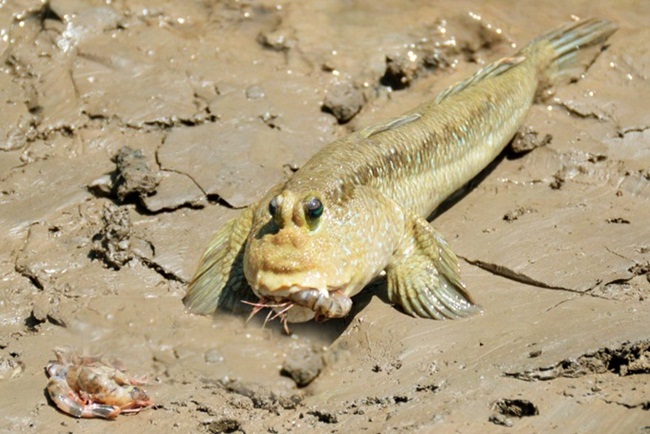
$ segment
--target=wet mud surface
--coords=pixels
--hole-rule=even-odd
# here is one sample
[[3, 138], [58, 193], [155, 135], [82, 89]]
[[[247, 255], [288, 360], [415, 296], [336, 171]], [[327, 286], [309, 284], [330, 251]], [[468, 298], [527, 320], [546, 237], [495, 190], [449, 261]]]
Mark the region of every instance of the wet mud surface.
[[[501, 1], [493, 2], [382, 1], [280, 2], [260, 1], [188, 2], [19, 0], [0, 3], [0, 311], [0, 432], [18, 432], [268, 432], [503, 432], [508, 429], [529, 432], [650, 432], [650, 99], [650, 46], [650, 7], [644, 2], [555, 1], [546, 3]], [[460, 256], [464, 280], [485, 313], [465, 320], [440, 322], [411, 318], [385, 302], [384, 288], [378, 283], [355, 298], [352, 315], [343, 320], [293, 326], [289, 337], [277, 322], [245, 321], [247, 314], [204, 317], [187, 314], [180, 299], [208, 240], [221, 225], [303, 164], [315, 151], [339, 136], [410, 109], [490, 61], [508, 54], [539, 34], [573, 17], [604, 16], [621, 25], [608, 46], [580, 81], [563, 86], [533, 107], [513, 146], [482, 180], [432, 222]], [[66, 346], [87, 354], [119, 359], [134, 373], [147, 375], [154, 407], [113, 421], [74, 419], [57, 411], [46, 398], [44, 369], [56, 348]]]

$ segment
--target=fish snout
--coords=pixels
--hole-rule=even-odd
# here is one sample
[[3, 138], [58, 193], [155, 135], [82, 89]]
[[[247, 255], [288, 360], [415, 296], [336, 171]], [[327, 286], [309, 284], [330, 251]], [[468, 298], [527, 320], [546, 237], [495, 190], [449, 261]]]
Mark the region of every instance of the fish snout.
[[269, 247], [265, 246], [267, 249], [271, 246], [275, 249], [281, 249], [289, 254], [292, 252], [300, 251], [307, 248], [307, 240], [304, 234], [302, 234], [294, 228], [282, 228], [278, 233], [268, 236]]

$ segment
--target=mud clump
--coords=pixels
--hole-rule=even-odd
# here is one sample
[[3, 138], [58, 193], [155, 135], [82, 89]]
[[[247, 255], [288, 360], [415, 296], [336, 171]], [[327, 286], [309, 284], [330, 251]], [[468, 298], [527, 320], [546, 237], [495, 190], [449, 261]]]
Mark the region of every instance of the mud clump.
[[338, 419], [336, 415], [332, 412], [315, 409], [307, 412], [307, 414], [316, 417], [319, 422], [327, 424], [334, 424], [338, 423]]
[[24, 363], [18, 358], [18, 354], [12, 352], [12, 354], [0, 356], [0, 381], [13, 379], [21, 376], [24, 371], [25, 367]]
[[556, 190], [560, 190], [566, 181], [565, 172], [565, 170], [561, 170], [559, 171], [553, 175], [553, 181], [551, 181], [549, 185], [551, 189]]
[[510, 147], [511, 153], [515, 156], [521, 156], [537, 148], [545, 146], [551, 143], [552, 139], [552, 134], [546, 134], [541, 139], [539, 136], [539, 132], [530, 127], [526, 127], [519, 130], [511, 142]]
[[257, 42], [265, 48], [280, 52], [288, 51], [297, 46], [297, 40], [293, 35], [293, 31], [291, 30], [279, 28], [272, 31], [259, 33], [257, 37]]
[[505, 375], [526, 381], [543, 381], [552, 380], [560, 377], [571, 378], [578, 378], [590, 374], [614, 373], [623, 376], [650, 373], [650, 340], [633, 343], [627, 342], [616, 348], [603, 348], [591, 353], [584, 354], [576, 359], [566, 359], [553, 366], [546, 367], [520, 372], [510, 372]]
[[363, 107], [365, 101], [362, 92], [350, 82], [345, 81], [332, 85], [328, 91], [322, 107], [323, 111], [333, 114], [340, 124], [350, 121]]
[[323, 360], [321, 355], [312, 348], [307, 348], [300, 346], [289, 353], [286, 358], [281, 369], [281, 374], [289, 377], [293, 379], [298, 387], [304, 387], [311, 383], [320, 373], [323, 368]]
[[416, 386], [416, 392], [420, 392], [435, 393], [439, 391], [442, 385], [438, 384], [419, 384], [417, 385]]
[[440, 42], [433, 41], [422, 45], [418, 44], [414, 49], [407, 52], [385, 56], [386, 67], [383, 75], [380, 79], [380, 84], [391, 88], [395, 90], [401, 90], [409, 87], [424, 71], [434, 71], [443, 68], [449, 67], [452, 63], [449, 57], [458, 54], [454, 49], [448, 48], [444, 50], [436, 46]]
[[493, 407], [496, 413], [490, 416], [489, 421], [495, 424], [508, 427], [512, 427], [513, 423], [510, 417], [514, 417], [519, 418], [539, 415], [539, 410], [537, 406], [530, 401], [522, 399], [502, 399], [494, 403]]
[[518, 208], [510, 211], [503, 216], [503, 220], [507, 222], [512, 222], [529, 213], [534, 212], [534, 210], [529, 208], [524, 207], [520, 207]]
[[449, 37], [449, 23], [445, 20], [439, 20], [432, 29], [433, 38], [430, 34], [416, 42], [409, 44], [407, 48], [397, 53], [387, 54], [385, 59], [386, 65], [384, 73], [380, 79], [381, 85], [390, 87], [394, 90], [401, 90], [407, 88], [417, 79], [427, 73], [450, 67], [456, 64], [461, 57], [470, 62], [480, 64], [485, 62], [481, 55], [497, 46], [509, 42], [501, 32], [497, 32], [495, 26], [472, 19], [460, 25], [470, 32], [459, 39]]
[[617, 373], [622, 376], [640, 374], [646, 374], [650, 373], [650, 341], [645, 341], [634, 344], [625, 344], [621, 347], [612, 351], [607, 349], [596, 354], [596, 357], [600, 357], [607, 366], [608, 371]]
[[93, 245], [91, 253], [97, 257], [101, 258], [108, 266], [118, 270], [127, 263], [134, 257], [131, 247], [132, 224], [128, 209], [121, 208], [109, 203], [103, 207], [102, 214], [103, 227], [93, 240]]
[[396, 90], [404, 89], [410, 85], [418, 75], [419, 65], [417, 62], [413, 61], [406, 56], [402, 55], [395, 56], [386, 56], [386, 69], [384, 74], [381, 79], [381, 84], [388, 86]]
[[508, 418], [501, 414], [494, 414], [490, 416], [489, 421], [497, 425], [505, 426], [507, 427], [511, 427], [514, 425], [513, 424], [512, 420]]
[[572, 179], [579, 175], [587, 173], [585, 167], [580, 165], [573, 165], [565, 166], [563, 165], [553, 176], [553, 180], [549, 184], [550, 188], [554, 190], [560, 190], [567, 181]]
[[67, 323], [65, 317], [59, 312], [58, 308], [59, 302], [58, 298], [41, 297], [35, 300], [34, 303], [31, 314], [25, 321], [27, 327], [32, 330], [36, 330], [39, 325], [47, 322], [60, 327], [67, 327]]
[[496, 411], [505, 416], [518, 417], [518, 418], [538, 415], [539, 413], [537, 406], [530, 401], [522, 399], [503, 399], [496, 402], [494, 406]]
[[616, 217], [614, 218], [609, 218], [605, 221], [608, 223], [613, 224], [630, 224], [630, 221], [624, 218], [620, 217]]
[[157, 188], [162, 178], [160, 172], [152, 169], [149, 163], [141, 150], [123, 146], [113, 159], [116, 165], [115, 171], [107, 175], [101, 177], [92, 182], [88, 187], [91, 191], [100, 196], [112, 197], [119, 203], [123, 203], [134, 196], [142, 202], [146, 198], [155, 194]]
[[450, 59], [459, 54], [456, 48], [444, 41], [433, 39], [425, 42], [421, 41], [413, 45], [408, 51], [385, 56], [386, 67], [383, 75], [380, 79], [380, 84], [390, 87], [395, 90], [401, 90], [407, 88], [422, 74], [428, 71], [434, 71], [449, 67], [454, 61]]
[[118, 153], [115, 158], [116, 170], [115, 181], [113, 187], [115, 197], [121, 202], [125, 202], [126, 198], [132, 195], [136, 195], [141, 198], [153, 194], [160, 181], [160, 177], [158, 171], [153, 171], [141, 150], [135, 150], [125, 145]]
[[640, 276], [645, 275], [648, 281], [650, 282], [650, 262], [646, 262], [645, 264], [642, 263], [638, 263], [630, 268], [629, 267], [629, 272], [633, 274], [635, 276]]
[[206, 428], [207, 432], [212, 434], [231, 433], [238, 432], [241, 428], [241, 424], [238, 420], [229, 418], [224, 418], [219, 420], [207, 423]]

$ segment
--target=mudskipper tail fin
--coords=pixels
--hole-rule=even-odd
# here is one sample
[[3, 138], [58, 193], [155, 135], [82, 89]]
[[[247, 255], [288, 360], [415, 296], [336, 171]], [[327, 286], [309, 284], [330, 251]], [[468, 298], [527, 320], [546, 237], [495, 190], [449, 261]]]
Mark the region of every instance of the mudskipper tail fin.
[[522, 51], [523, 55], [543, 56], [548, 59], [538, 63], [543, 69], [542, 88], [560, 83], [574, 80], [584, 73], [595, 60], [608, 38], [618, 29], [617, 25], [607, 20], [589, 19], [568, 23], [534, 39]]

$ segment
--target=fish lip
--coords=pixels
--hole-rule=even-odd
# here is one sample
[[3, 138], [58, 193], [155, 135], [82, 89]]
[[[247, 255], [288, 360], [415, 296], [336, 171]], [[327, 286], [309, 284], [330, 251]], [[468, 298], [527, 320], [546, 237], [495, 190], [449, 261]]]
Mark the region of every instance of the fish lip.
[[306, 291], [317, 291], [324, 296], [329, 296], [329, 293], [333, 291], [339, 290], [339, 288], [335, 288], [331, 290], [327, 289], [320, 289], [312, 287], [306, 287], [299, 285], [290, 285], [292, 286], [283, 287], [272, 290], [264, 286], [259, 287], [254, 291], [259, 298], [263, 297], [271, 299], [277, 302], [290, 300], [294, 294]]

